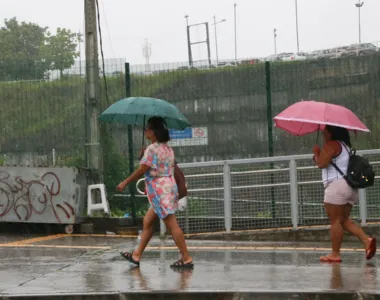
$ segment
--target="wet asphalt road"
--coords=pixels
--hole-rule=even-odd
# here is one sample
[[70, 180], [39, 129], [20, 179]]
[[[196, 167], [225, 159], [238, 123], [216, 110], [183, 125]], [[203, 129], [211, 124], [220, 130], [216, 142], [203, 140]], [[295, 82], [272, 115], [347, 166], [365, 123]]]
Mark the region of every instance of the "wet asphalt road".
[[380, 281], [378, 277], [378, 263], [376, 257], [368, 263], [364, 258], [364, 252], [354, 250], [359, 244], [345, 245], [346, 251], [342, 254], [343, 264], [321, 264], [318, 257], [328, 252], [320, 247], [328, 247], [328, 244], [301, 244], [244, 243], [192, 241], [188, 242], [194, 259], [195, 267], [193, 271], [174, 271], [168, 266], [179, 257], [171, 242], [153, 241], [146, 253], [139, 269], [133, 267], [119, 255], [120, 250], [132, 250], [138, 242], [136, 238], [107, 237], [99, 236], [60, 236], [29, 240], [3, 238], [0, 253], [0, 295], [4, 296], [37, 294], [41, 295], [87, 293], [104, 293], [150, 291], [179, 291], [189, 292], [212, 291], [267, 292], [358, 292], [380, 294]]

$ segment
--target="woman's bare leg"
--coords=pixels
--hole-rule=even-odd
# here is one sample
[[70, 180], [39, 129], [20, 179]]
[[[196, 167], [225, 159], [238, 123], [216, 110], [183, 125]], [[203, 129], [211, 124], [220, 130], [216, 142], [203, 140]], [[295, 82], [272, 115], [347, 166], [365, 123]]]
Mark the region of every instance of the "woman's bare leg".
[[138, 248], [133, 252], [132, 257], [135, 261], [139, 262], [144, 251], [149, 242], [152, 237], [153, 233], [153, 226], [154, 222], [159, 218], [152, 208], [149, 208], [144, 218], [143, 223], [143, 230], [141, 235], [141, 239]]
[[185, 264], [188, 263], [192, 262], [192, 257], [189, 255], [185, 239], [182, 231], [178, 225], [175, 214], [170, 214], [172, 215], [169, 215], [163, 220], [166, 226], [170, 232], [172, 236], [174, 241], [178, 248], [182, 256], [182, 259]]
[[331, 227], [330, 229], [332, 246], [332, 253], [327, 256], [336, 259], [340, 258], [340, 251], [344, 233], [343, 229], [344, 217], [344, 211], [345, 205], [336, 205], [328, 203], [324, 203], [325, 209], [330, 221]]
[[350, 219], [351, 209], [352, 211], [352, 205], [350, 204], [346, 204], [344, 208], [345, 220], [343, 224], [343, 229], [352, 234], [358, 238], [363, 244], [365, 249], [368, 249], [369, 245], [369, 237], [368, 237], [360, 226]]

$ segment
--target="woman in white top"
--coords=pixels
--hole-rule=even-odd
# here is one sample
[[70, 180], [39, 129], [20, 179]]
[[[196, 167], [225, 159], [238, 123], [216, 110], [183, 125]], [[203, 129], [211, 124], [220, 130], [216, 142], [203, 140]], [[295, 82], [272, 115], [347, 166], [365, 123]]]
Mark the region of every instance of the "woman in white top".
[[358, 237], [362, 242], [366, 251], [366, 258], [370, 259], [376, 254], [376, 239], [368, 237], [364, 232], [360, 226], [353, 222], [350, 218], [352, 207], [358, 200], [358, 190], [351, 188], [341, 174], [335, 168], [331, 163], [334, 162], [341, 171], [346, 175], [349, 161], [351, 144], [349, 133], [347, 129], [339, 127], [326, 125], [323, 133], [325, 142], [321, 151], [318, 145], [315, 145], [313, 149], [315, 163], [322, 171], [322, 178], [325, 189], [324, 196], [324, 203], [325, 209], [330, 221], [331, 227], [332, 252], [329, 254], [320, 258], [321, 262], [341, 262], [340, 250], [344, 233], [344, 230]]

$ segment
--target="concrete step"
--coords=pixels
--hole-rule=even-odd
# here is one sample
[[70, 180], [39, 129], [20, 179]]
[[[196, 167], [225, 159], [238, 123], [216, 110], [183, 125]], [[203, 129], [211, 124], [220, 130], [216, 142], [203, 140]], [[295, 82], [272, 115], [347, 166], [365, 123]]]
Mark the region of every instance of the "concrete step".
[[322, 292], [283, 292], [279, 291], [273, 292], [206, 292], [202, 291], [194, 292], [172, 291], [174, 292], [158, 291], [150, 291], [148, 292], [142, 292], [97, 294], [93, 293], [70, 295], [69, 293], [66, 295], [49, 295], [27, 296], [20, 295], [14, 296], [10, 295], [5, 298], [8, 299], [21, 299], [30, 300], [47, 299], [52, 300], [56, 299], [67, 300], [137, 300], [155, 300], [159, 299], [172, 300], [204, 300], [208, 299], [223, 300], [248, 300], [252, 299], [269, 300], [325, 300], [355, 300], [359, 299], [368, 300], [380, 300], [380, 294], [367, 293], [345, 292], [332, 292], [328, 291]]

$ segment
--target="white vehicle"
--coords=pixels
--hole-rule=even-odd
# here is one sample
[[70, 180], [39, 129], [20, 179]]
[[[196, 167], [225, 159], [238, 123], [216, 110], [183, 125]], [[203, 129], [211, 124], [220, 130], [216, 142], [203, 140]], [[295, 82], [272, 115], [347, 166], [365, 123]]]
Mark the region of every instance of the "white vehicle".
[[217, 65], [218, 68], [223, 67], [235, 67], [237, 66], [235, 62], [219, 62]]
[[297, 52], [299, 53], [287, 53], [285, 54], [281, 57], [282, 61], [286, 61], [301, 60], [306, 60], [307, 58], [306, 53], [302, 52]]
[[310, 53], [307, 53], [306, 55], [307, 59], [317, 59], [323, 56], [327, 53], [329, 52], [326, 50], [315, 50]]
[[265, 61], [274, 62], [279, 61], [280, 59], [280, 55], [278, 54], [274, 54], [272, 55], [271, 55], [265, 58]]

